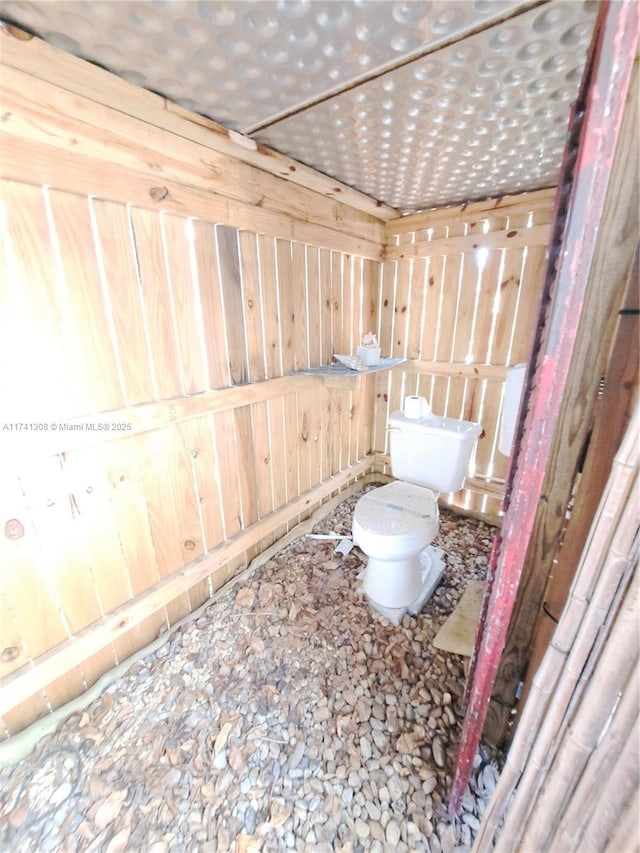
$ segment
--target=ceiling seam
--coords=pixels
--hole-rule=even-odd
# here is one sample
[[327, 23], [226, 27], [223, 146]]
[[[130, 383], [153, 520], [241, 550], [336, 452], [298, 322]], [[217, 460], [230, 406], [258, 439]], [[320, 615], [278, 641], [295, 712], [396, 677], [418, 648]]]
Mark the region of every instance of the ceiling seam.
[[256, 134], [273, 127], [308, 110], [325, 103], [348, 92], [356, 90], [366, 84], [379, 79], [388, 74], [406, 67], [415, 62], [435, 54], [447, 48], [464, 41], [469, 38], [492, 29], [516, 18], [536, 8], [540, 8], [549, 4], [552, 0], [537, 0], [520, 7], [516, 10], [490, 22], [473, 27], [463, 34], [452, 37], [428, 48], [417, 50], [393, 62], [381, 66], [369, 73], [317, 96], [259, 123], [243, 128], [242, 133], [249, 135]]

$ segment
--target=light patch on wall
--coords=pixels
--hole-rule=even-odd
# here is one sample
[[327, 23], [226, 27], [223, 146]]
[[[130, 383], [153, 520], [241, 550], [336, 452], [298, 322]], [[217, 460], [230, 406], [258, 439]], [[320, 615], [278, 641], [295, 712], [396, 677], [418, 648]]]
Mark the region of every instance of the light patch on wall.
[[479, 271], [482, 271], [486, 265], [489, 255], [489, 249], [485, 248], [481, 248], [475, 251], [475, 255], [476, 263], [478, 267]]

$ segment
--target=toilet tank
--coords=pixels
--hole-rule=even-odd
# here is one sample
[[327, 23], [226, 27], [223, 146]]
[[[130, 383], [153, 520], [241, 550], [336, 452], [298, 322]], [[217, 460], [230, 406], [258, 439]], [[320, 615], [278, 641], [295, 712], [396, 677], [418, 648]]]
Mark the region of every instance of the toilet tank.
[[463, 484], [468, 468], [470, 458], [482, 429], [481, 424], [432, 415], [416, 419], [408, 419], [400, 410], [389, 415], [390, 445], [390, 456], [393, 476], [404, 481], [429, 488], [438, 492], [456, 492]]

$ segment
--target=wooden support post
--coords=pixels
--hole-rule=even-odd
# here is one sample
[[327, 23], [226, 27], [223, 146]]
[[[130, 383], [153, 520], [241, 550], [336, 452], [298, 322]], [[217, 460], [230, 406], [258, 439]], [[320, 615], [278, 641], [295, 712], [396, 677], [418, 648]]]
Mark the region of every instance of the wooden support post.
[[[582, 318], [576, 332], [573, 353], [543, 482], [543, 500], [538, 509], [522, 572], [518, 593], [484, 731], [484, 738], [493, 745], [503, 746], [514, 720], [511, 713], [531, 655], [534, 626], [543, 602], [548, 579], [554, 574], [564, 592], [556, 602], [556, 618], [559, 616], [601, 493], [607, 478], [609, 467], [589, 481], [589, 471], [579, 477], [587, 446], [603, 460], [611, 461], [624, 432], [624, 424], [616, 426], [619, 410], [627, 411], [628, 391], [615, 394], [609, 388], [606, 439], [598, 451], [592, 447], [594, 419], [602, 382], [607, 377], [613, 341], [620, 310], [624, 307], [628, 280], [633, 274], [634, 258], [638, 248], [638, 224], [637, 75], [634, 73], [619, 137], [615, 162], [601, 219], [582, 309]], [[637, 280], [630, 285], [636, 298]], [[628, 315], [624, 321], [629, 333], [631, 328]], [[637, 345], [630, 340], [637, 358]]]
[[[572, 499], [571, 517], [559, 548], [551, 552], [549, 559], [556, 555], [533, 631], [523, 689], [518, 702], [518, 709], [525, 705], [535, 675], [566, 602], [584, 544], [585, 531], [589, 528], [595, 516], [600, 498], [604, 491], [614, 458], [627, 428], [638, 389], [638, 352], [639, 328], [638, 305], [638, 257], [631, 267], [626, 298], [622, 310], [610, 314], [612, 320], [617, 320], [617, 328], [609, 362], [602, 380], [603, 389], [595, 404], [593, 423], [587, 440], [588, 444], [577, 489]], [[510, 657], [511, 630], [507, 638], [503, 662]], [[599, 378], [595, 370], [592, 377], [594, 384]], [[635, 204], [636, 221], [638, 208]]]
[[[544, 502], [543, 485], [564, 396], [587, 287], [598, 241], [606, 238], [600, 227], [638, 41], [638, 23], [633, 4], [611, 4], [602, 6], [576, 110], [577, 119], [585, 111], [577, 158], [573, 168], [571, 139], [565, 156], [542, 300], [542, 324], [534, 342], [534, 360], [530, 362], [521, 412], [519, 433], [509, 477], [502, 539], [492, 556], [491, 579], [484, 620], [480, 623], [469, 681], [468, 700], [455, 775], [450, 796], [450, 809], [457, 812], [466, 787], [484, 724], [539, 505]], [[569, 179], [574, 167], [576, 172], [572, 187]], [[566, 224], [562, 214], [568, 202]]]

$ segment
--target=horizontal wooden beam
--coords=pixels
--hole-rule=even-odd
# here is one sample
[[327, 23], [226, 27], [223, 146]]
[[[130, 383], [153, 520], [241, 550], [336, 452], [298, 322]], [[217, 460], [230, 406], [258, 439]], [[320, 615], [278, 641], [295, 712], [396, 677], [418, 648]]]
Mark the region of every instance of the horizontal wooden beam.
[[234, 536], [201, 558], [189, 564], [58, 645], [48, 652], [0, 680], [0, 717], [4, 715], [108, 645], [201, 581], [221, 570], [233, 559], [239, 556], [273, 532], [299, 515], [309, 512], [311, 508], [368, 471], [372, 467], [373, 458], [369, 456], [350, 466]]
[[395, 260], [470, 252], [481, 249], [493, 250], [533, 246], [548, 245], [552, 225], [547, 224], [524, 228], [514, 228], [507, 231], [502, 230], [481, 234], [477, 233], [461, 236], [409, 243], [405, 243], [387, 248], [385, 258], [391, 260]]
[[444, 376], [492, 381], [505, 381], [508, 365], [469, 364], [456, 362], [433, 362], [422, 360], [411, 360], [393, 369], [413, 373]]
[[[32, 428], [35, 419], [29, 418], [10, 424], [0, 424], [0, 458], [4, 463], [17, 465], [24, 454], [38, 454], [51, 455], [70, 451], [150, 431], [203, 415], [226, 411], [294, 393], [318, 388], [319, 383], [325, 382], [325, 377], [321, 375], [312, 376], [299, 374], [279, 377], [261, 382], [229, 387], [194, 395], [153, 402], [61, 421], [49, 419], [39, 421], [45, 425], [39, 429]], [[348, 375], [344, 377], [326, 377], [331, 384], [339, 384], [344, 381], [354, 381], [359, 377]]]
[[19, 71], [3, 66], [0, 111], [2, 115], [2, 177], [22, 182], [43, 184], [77, 193], [179, 213], [276, 236], [298, 239], [312, 244], [360, 254], [377, 259], [382, 255], [383, 229], [382, 221], [305, 188], [293, 186], [274, 176], [194, 142], [69, 92]]
[[[118, 112], [135, 118], [202, 145], [223, 155], [228, 155], [248, 165], [279, 178], [288, 184], [293, 192], [299, 187], [340, 202], [344, 205], [368, 215], [384, 221], [398, 217], [398, 211], [287, 156], [268, 148], [237, 132], [228, 130], [210, 119], [191, 112], [158, 94], [144, 90], [109, 72], [26, 34], [13, 29], [1, 32], [3, 65], [26, 72], [33, 77], [50, 82], [60, 88], [109, 107]], [[21, 38], [12, 37], [12, 30]]]
[[27, 141], [3, 133], [0, 139], [0, 178], [40, 186], [47, 185], [73, 193], [151, 210], [167, 212], [250, 231], [270, 237], [291, 240], [379, 261], [384, 253], [381, 244], [297, 219], [223, 196], [211, 191], [166, 180], [158, 180], [158, 175], [151, 175], [112, 165], [105, 169], [105, 164], [87, 157], [74, 156], [72, 169], [66, 152], [40, 143]]
[[548, 209], [551, 217], [556, 190], [556, 186], [539, 190], [453, 206], [442, 207], [402, 217], [386, 222], [385, 235], [387, 242], [395, 235], [408, 233], [439, 225], [446, 225], [461, 221], [478, 220], [500, 216], [513, 216]]

